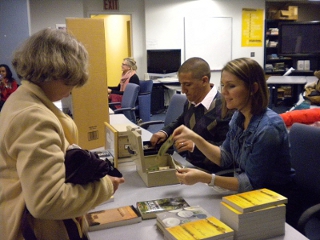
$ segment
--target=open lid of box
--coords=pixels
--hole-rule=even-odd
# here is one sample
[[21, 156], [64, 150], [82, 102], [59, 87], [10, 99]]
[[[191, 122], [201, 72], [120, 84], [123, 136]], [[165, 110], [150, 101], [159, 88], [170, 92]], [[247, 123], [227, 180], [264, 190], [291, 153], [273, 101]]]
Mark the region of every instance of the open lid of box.
[[[148, 141], [142, 142], [141, 130], [139, 128], [130, 126], [128, 124], [127, 129], [128, 137], [130, 145], [127, 151], [131, 154], [131, 158], [137, 162], [135, 163], [141, 165], [141, 168], [143, 172], [147, 172], [147, 168], [148, 168], [146, 163], [145, 156], [152, 156], [150, 155], [156, 156], [158, 153], [159, 149], [161, 146], [161, 144], [154, 147], [152, 147], [150, 141]], [[166, 154], [172, 155], [174, 151], [173, 146], [172, 146], [167, 150]]]
[[136, 158], [140, 158], [145, 155], [143, 155], [143, 149], [142, 142], [141, 131], [137, 131], [137, 128], [135, 128], [131, 126], [128, 125], [127, 128], [127, 132], [130, 145], [127, 150], [131, 155], [134, 160], [136, 160]]
[[[145, 156], [156, 156], [158, 153], [159, 149], [162, 145], [160, 144], [154, 147], [152, 146], [151, 145], [150, 141], [146, 141], [142, 142], [142, 138], [140, 129], [128, 125], [127, 128], [127, 132], [130, 145], [127, 151], [131, 154], [131, 158], [137, 162], [135, 163], [141, 165], [141, 168], [143, 172], [147, 172], [147, 166]], [[174, 151], [173, 147], [172, 146], [167, 150], [166, 154], [172, 155]]]

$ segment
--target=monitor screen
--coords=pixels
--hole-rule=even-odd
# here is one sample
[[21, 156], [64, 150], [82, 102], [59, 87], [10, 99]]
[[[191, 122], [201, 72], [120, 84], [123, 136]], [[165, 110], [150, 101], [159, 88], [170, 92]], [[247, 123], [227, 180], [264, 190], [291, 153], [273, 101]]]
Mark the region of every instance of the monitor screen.
[[320, 54], [320, 22], [316, 21], [311, 22], [283, 22], [279, 24], [279, 55], [302, 54]]
[[181, 64], [181, 49], [160, 49], [156, 50], [147, 50], [147, 72], [150, 73], [165, 74], [177, 72]]

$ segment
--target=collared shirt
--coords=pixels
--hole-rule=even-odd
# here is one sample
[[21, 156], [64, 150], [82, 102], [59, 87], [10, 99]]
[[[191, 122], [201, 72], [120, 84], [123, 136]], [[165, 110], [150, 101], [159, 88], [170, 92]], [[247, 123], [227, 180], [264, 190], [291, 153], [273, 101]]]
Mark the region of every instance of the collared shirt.
[[[194, 104], [196, 103], [188, 101], [192, 104], [196, 106], [195, 107], [199, 106], [201, 103], [206, 109], [207, 110], [208, 110], [211, 104], [217, 93], [217, 90], [215, 86], [214, 85], [202, 101], [197, 104]], [[166, 134], [168, 138], [168, 135], [166, 131], [162, 130], [159, 131], [162, 132]], [[191, 152], [193, 152], [195, 145], [196, 144], [193, 144], [193, 148]]]
[[194, 105], [195, 105], [195, 107], [199, 106], [201, 103], [206, 109], [207, 110], [208, 110], [211, 104], [217, 93], [217, 90], [215, 86], [214, 85], [205, 97], [200, 103], [196, 104], [193, 102], [189, 102]]
[[[196, 103], [188, 101], [192, 104], [196, 106], [194, 107], [198, 107], [201, 103], [205, 108], [207, 110], [208, 110], [211, 104], [217, 93], [217, 90], [215, 86], [212, 86], [211, 90], [208, 93], [202, 101], [197, 104], [194, 104]], [[193, 143], [193, 146], [191, 151], [189, 152], [193, 152], [195, 147], [195, 143]]]
[[229, 124], [230, 129], [224, 142], [221, 147], [221, 167], [226, 167], [234, 165], [240, 168], [240, 172], [234, 174], [239, 182], [239, 187], [238, 191], [242, 192], [265, 187], [270, 188], [277, 186], [283, 186], [291, 182], [295, 170], [291, 169], [288, 134], [285, 125], [281, 117], [271, 109], [267, 109], [263, 114], [252, 116], [248, 128], [243, 130], [244, 116], [238, 111], [235, 112]]

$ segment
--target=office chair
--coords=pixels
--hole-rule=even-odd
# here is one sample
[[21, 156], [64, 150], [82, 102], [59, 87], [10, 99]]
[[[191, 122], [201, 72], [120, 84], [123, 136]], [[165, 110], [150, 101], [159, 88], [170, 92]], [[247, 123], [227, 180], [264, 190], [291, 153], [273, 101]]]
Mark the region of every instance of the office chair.
[[170, 102], [166, 113], [165, 120], [159, 120], [144, 122], [139, 123], [138, 125], [143, 128], [147, 129], [150, 125], [161, 124], [164, 126], [168, 125], [169, 124], [175, 120], [182, 114], [185, 102], [187, 101], [186, 95], [182, 94], [174, 94], [170, 100]]
[[109, 103], [109, 107], [112, 106], [117, 105], [121, 105], [121, 108], [117, 109], [114, 110], [114, 114], [116, 114], [123, 113], [128, 119], [134, 123], [136, 123], [136, 116], [135, 112], [137, 108], [136, 103], [140, 87], [139, 85], [131, 83], [128, 83], [123, 94], [122, 101], [120, 102], [113, 102]]
[[151, 120], [151, 96], [153, 85], [153, 81], [151, 80], [144, 80], [146, 81], [140, 80], [140, 91], [138, 97], [138, 117], [140, 120], [138, 121], [146, 122]]
[[[300, 190], [304, 195], [305, 208], [307, 208], [299, 218], [297, 229], [309, 239], [320, 239], [320, 173], [319, 175], [320, 167], [320, 150], [319, 146], [320, 140], [320, 128], [299, 123], [294, 123], [291, 128], [289, 134], [289, 138], [291, 146], [291, 154], [292, 166], [296, 172], [296, 181], [300, 193]], [[311, 203], [307, 201], [311, 199]]]

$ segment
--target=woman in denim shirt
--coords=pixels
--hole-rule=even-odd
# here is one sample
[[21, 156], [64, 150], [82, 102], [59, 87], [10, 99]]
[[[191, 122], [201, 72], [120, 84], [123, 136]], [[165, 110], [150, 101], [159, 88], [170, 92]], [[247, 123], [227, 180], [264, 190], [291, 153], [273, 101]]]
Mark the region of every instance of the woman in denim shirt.
[[220, 166], [227, 168], [233, 165], [235, 170], [234, 177], [218, 176], [196, 169], [192, 169], [188, 168], [179, 170], [176, 175], [181, 183], [191, 185], [200, 182], [206, 183], [210, 186], [216, 186], [235, 191], [242, 192], [262, 188], [268, 188], [286, 195], [287, 192], [292, 186], [294, 171], [291, 167], [290, 158], [288, 134], [284, 123], [281, 117], [276, 113], [267, 107], [268, 105], [269, 94], [263, 69], [255, 60], [248, 58], [240, 58], [228, 62], [222, 70], [221, 79], [222, 93], [225, 99], [227, 108], [237, 110], [234, 114], [230, 123], [230, 128], [226, 139], [221, 147], [214, 146], [203, 139], [203, 138], [184, 126], [181, 126], [175, 130], [173, 134], [176, 144], [184, 144], [185, 139], [191, 139], [196, 145], [206, 156], [210, 160]]

